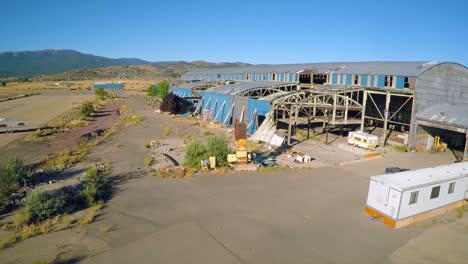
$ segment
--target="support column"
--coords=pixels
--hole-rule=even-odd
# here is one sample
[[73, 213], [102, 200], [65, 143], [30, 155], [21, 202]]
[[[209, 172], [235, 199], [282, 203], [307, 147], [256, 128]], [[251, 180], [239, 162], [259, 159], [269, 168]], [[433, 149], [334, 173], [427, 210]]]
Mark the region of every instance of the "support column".
[[464, 152], [463, 161], [468, 161], [468, 131], [466, 134], [465, 147]]
[[289, 113], [288, 131], [288, 142], [287, 140], [288, 145], [291, 145], [291, 137], [292, 121], [292, 109], [294, 108], [292, 105]]
[[386, 142], [387, 133], [388, 119], [388, 113], [391, 97], [390, 92], [386, 92], [386, 97], [384, 113], [384, 119], [383, 136], [383, 145], [385, 148]]
[[363, 106], [361, 120], [361, 126], [360, 130], [363, 131], [364, 131], [365, 116], [366, 110], [367, 96], [367, 92], [365, 89], [363, 92], [363, 100], [362, 104]]

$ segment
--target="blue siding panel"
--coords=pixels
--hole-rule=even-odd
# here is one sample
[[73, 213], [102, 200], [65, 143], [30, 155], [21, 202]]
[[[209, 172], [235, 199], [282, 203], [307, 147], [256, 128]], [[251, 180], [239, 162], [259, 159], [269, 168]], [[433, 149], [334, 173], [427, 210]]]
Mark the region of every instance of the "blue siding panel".
[[378, 78], [377, 86], [383, 88], [385, 85], [385, 76], [383, 75], [379, 75]]
[[404, 89], [404, 81], [405, 77], [403, 76], [397, 76], [396, 84], [396, 88], [399, 89]]
[[[199, 94], [203, 97], [203, 100], [201, 108], [202, 112], [206, 107], [206, 110], [212, 110], [211, 115], [211, 119], [214, 119], [218, 113], [220, 110], [220, 112], [215, 121], [223, 122], [229, 112], [231, 106], [234, 101], [234, 96], [232, 95], [219, 94], [210, 92], [204, 92]], [[223, 105], [223, 101], [225, 101], [224, 107]]]
[[337, 82], [337, 74], [332, 74], [332, 84], [335, 84], [336, 86]]
[[270, 103], [269, 101], [265, 101], [252, 99], [248, 99], [248, 105], [247, 110], [246, 123], [247, 125], [253, 120], [253, 123], [248, 128], [246, 133], [251, 134], [255, 133], [256, 130], [255, 123], [257, 121], [252, 119], [254, 118], [254, 112], [256, 108], [256, 115], [266, 115], [270, 110]]
[[122, 83], [94, 83], [93, 88], [94, 89], [100, 88], [114, 90], [122, 90], [124, 88], [124, 84]]
[[361, 76], [361, 84], [359, 85], [363, 86], [367, 86], [367, 81], [368, 75], [364, 74], [362, 75]]
[[352, 81], [353, 75], [349, 74], [347, 74], [346, 77], [346, 85], [351, 85], [352, 83]]

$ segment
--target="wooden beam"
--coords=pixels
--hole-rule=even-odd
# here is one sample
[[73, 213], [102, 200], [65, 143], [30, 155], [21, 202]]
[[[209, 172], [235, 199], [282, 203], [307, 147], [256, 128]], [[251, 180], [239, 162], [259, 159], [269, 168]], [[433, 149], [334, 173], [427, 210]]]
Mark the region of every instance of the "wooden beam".
[[387, 92], [386, 97], [384, 113], [384, 119], [383, 136], [383, 146], [385, 147], [386, 142], [387, 140], [387, 128], [388, 124], [389, 108], [391, 97], [390, 92]]
[[363, 106], [361, 120], [361, 129], [359, 130], [364, 131], [365, 114], [366, 112], [367, 96], [367, 91], [364, 91], [363, 94]]

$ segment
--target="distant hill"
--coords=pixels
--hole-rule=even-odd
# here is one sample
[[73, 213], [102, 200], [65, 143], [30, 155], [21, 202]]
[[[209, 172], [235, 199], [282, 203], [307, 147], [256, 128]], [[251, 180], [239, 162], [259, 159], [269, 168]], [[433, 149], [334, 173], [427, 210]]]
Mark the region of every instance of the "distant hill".
[[150, 64], [150, 62], [138, 59], [130, 58], [113, 59], [81, 53], [73, 50], [42, 50], [38, 51], [0, 52], [0, 77], [9, 77], [32, 76], [47, 74], [51, 74], [80, 69], [104, 67], [118, 65], [137, 65]]
[[[237, 62], [231, 63], [213, 63], [202, 61], [187, 62], [181, 61], [155, 62], [150, 62], [134, 58], [126, 58], [114, 59], [82, 53], [72, 50], [42, 50], [38, 51], [30, 51], [4, 52], [0, 53], [0, 78], [11, 77], [29, 77], [41, 75], [52, 75], [40, 78], [61, 80], [66, 79], [90, 79], [124, 77], [133, 78], [141, 78], [146, 75], [156, 77], [178, 77], [183, 73], [196, 69], [209, 68], [235, 67], [249, 65], [249, 64]], [[121, 67], [131, 65], [133, 67]]]
[[200, 69], [212, 68], [237, 67], [248, 65], [244, 63], [213, 63], [201, 61], [195, 62], [161, 62], [145, 65], [132, 65], [114, 66], [98, 68], [75, 70], [52, 75], [42, 76], [38, 79], [45, 81], [77, 80], [92, 80], [113, 79], [117, 78], [126, 79], [147, 79], [164, 78], [168, 79], [175, 78], [180, 78], [180, 75], [189, 71]]

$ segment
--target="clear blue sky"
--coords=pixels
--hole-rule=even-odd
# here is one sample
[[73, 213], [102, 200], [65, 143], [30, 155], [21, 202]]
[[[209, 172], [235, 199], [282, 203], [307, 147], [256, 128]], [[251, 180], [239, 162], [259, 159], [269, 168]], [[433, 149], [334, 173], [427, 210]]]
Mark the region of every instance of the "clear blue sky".
[[197, 1], [147, 0], [120, 1], [88, 0], [73, 1], [29, 0], [8, 0], [1, 3], [0, 32], [0, 51], [52, 49], [74, 49], [82, 52], [114, 58], [125, 57], [135, 57], [151, 61], [181, 60], [236, 61], [255, 63], [283, 63], [333, 61], [412, 60], [453, 61], [468, 65], [468, 4], [465, 0], [425, 1], [416, 0], [314, 1], [239, 1], [201, 0]]

